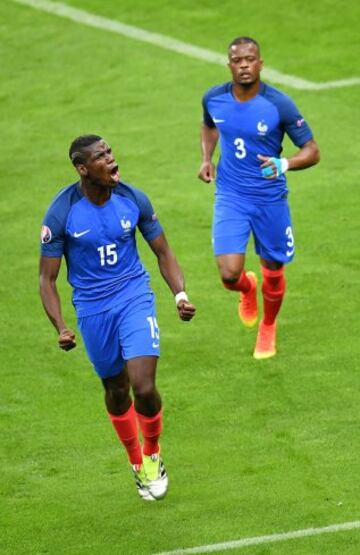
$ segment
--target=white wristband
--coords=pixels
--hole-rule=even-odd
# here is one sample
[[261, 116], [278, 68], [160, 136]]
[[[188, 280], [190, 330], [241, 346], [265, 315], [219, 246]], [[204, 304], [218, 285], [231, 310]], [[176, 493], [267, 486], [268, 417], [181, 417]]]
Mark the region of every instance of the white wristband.
[[177, 306], [178, 304], [181, 300], [188, 301], [188, 297], [185, 291], [181, 291], [175, 295], [175, 302]]
[[288, 160], [286, 158], [282, 158], [280, 159], [281, 165], [281, 170], [282, 174], [286, 172], [288, 170], [289, 164]]

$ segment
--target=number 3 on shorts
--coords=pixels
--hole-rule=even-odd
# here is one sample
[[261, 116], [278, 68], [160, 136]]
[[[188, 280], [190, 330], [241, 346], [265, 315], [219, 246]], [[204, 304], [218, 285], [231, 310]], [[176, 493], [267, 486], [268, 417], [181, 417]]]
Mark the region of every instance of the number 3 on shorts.
[[287, 240], [286, 244], [288, 248], [288, 249], [286, 252], [286, 256], [291, 257], [294, 253], [295, 248], [294, 243], [294, 237], [293, 232], [291, 226], [288, 226], [285, 232], [288, 240]]

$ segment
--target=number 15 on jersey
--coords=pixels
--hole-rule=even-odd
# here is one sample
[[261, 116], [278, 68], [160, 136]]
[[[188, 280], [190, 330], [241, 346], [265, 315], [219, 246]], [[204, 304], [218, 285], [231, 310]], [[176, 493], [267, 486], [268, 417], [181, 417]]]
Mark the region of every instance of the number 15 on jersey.
[[116, 249], [116, 244], [109, 244], [97, 248], [98, 251], [100, 256], [100, 262], [101, 266], [105, 266], [106, 264], [111, 265], [113, 265], [117, 263], [118, 257]]

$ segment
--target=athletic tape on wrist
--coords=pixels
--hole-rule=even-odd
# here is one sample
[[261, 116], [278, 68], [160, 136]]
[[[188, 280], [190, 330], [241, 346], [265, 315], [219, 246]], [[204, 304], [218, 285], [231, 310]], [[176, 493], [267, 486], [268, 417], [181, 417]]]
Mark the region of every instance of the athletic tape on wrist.
[[282, 174], [286, 172], [288, 170], [289, 164], [288, 159], [284, 158], [282, 158], [280, 159], [281, 167], [281, 172]]
[[177, 306], [178, 304], [181, 300], [188, 301], [188, 297], [185, 291], [181, 291], [175, 295], [175, 302]]

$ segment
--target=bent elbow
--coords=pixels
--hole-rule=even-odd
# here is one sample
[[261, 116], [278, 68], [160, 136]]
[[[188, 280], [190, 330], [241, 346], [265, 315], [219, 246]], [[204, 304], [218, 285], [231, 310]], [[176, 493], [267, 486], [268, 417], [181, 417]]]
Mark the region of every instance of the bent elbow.
[[314, 165], [318, 164], [320, 161], [321, 157], [320, 152], [320, 150], [317, 146], [314, 153]]

